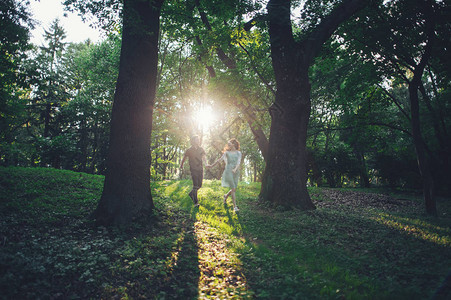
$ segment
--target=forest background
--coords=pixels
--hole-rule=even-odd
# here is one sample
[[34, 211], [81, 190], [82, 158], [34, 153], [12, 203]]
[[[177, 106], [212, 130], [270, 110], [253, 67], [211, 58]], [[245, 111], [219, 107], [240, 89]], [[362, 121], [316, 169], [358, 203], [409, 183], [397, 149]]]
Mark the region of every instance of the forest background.
[[[333, 187], [378, 186], [418, 190], [422, 189], [422, 175], [418, 168], [418, 156], [413, 141], [412, 123], [416, 118], [420, 121], [421, 141], [433, 182], [435, 196], [450, 196], [449, 164], [451, 155], [450, 120], [450, 8], [445, 1], [374, 1], [342, 24], [327, 41], [309, 69], [312, 105], [307, 138], [307, 159], [308, 185]], [[264, 151], [269, 138], [271, 122], [270, 108], [274, 102], [276, 91], [274, 72], [271, 63], [270, 39], [264, 16], [266, 1], [168, 1], [161, 7], [158, 70], [150, 150], [152, 154], [151, 175], [153, 180], [189, 178], [189, 171], [179, 173], [178, 166], [191, 135], [200, 134], [209, 162], [218, 157], [227, 139], [234, 137], [241, 141], [243, 154], [242, 181], [262, 181], [265, 166]], [[27, 11], [26, 1], [2, 1], [0, 111], [0, 162], [2, 166], [42, 166], [98, 174], [105, 174], [112, 105], [118, 74], [121, 45], [121, 1], [65, 1], [68, 9], [77, 10], [87, 18], [96, 16], [107, 37], [102, 42], [65, 43], [65, 31], [56, 19], [46, 31], [43, 45], [30, 45], [29, 33], [34, 24]], [[334, 9], [341, 1], [292, 1], [292, 22], [294, 38], [300, 40]], [[419, 117], [415, 118], [409, 92], [417, 65], [424, 64], [419, 83]], [[206, 170], [205, 179], [220, 178], [221, 169]]]
[[[368, 1], [349, 0], [337, 1], [255, 1], [65, 0], [65, 6], [87, 18], [96, 18], [106, 37], [102, 42], [65, 43], [65, 31], [57, 19], [45, 32], [43, 45], [30, 44], [29, 32], [34, 25], [27, 11], [27, 1], [5, 0], [0, 3], [0, 290], [5, 298], [162, 298], [357, 299], [379, 298], [422, 299], [448, 299], [450, 294], [450, 141], [450, 5], [445, 1], [418, 0]], [[193, 133], [201, 137], [210, 162], [217, 158], [229, 137], [241, 140], [243, 159], [238, 197], [239, 213], [223, 203], [219, 180], [221, 168], [206, 171], [199, 207], [194, 207], [187, 194], [191, 187], [188, 168], [179, 173], [178, 165]], [[365, 187], [351, 190], [336, 187]]]

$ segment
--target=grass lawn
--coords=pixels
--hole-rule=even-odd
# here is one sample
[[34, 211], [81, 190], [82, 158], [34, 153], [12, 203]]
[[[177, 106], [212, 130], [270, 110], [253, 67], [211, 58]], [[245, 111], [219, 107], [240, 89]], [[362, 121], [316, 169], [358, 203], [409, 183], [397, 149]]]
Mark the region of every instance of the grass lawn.
[[[125, 228], [96, 227], [89, 216], [95, 208], [103, 187], [103, 177], [61, 170], [34, 168], [0, 168], [0, 299], [294, 299], [431, 299], [451, 271], [451, 199], [438, 199], [439, 218], [425, 216], [421, 199], [415, 195], [374, 193], [367, 191], [311, 188], [310, 193], [318, 209], [306, 212], [273, 208], [257, 203], [260, 184], [240, 184], [237, 194], [239, 212], [234, 214], [230, 198], [227, 205], [223, 205], [222, 196], [226, 191], [218, 181], [204, 181], [204, 187], [199, 191], [200, 207], [195, 209], [188, 195], [191, 181], [164, 181], [151, 183], [156, 208], [154, 213]], [[444, 300], [451, 295], [449, 288]]]

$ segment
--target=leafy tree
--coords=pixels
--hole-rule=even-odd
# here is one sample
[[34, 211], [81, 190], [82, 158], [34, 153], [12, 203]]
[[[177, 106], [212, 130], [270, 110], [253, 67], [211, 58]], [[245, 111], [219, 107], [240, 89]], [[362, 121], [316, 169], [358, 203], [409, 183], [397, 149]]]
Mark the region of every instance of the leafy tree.
[[271, 114], [272, 120], [267, 163], [261, 189], [260, 198], [265, 201], [284, 206], [297, 206], [305, 210], [314, 208], [306, 187], [307, 177], [307, 155], [306, 150], [307, 128], [311, 110], [310, 89], [308, 70], [314, 59], [318, 54], [324, 42], [328, 39], [338, 26], [366, 4], [365, 1], [342, 1], [333, 7], [334, 9], [321, 16], [316, 15], [321, 21], [308, 30], [304, 30], [298, 42], [294, 37], [290, 17], [290, 1], [270, 0], [267, 7], [268, 14], [272, 59], [277, 89], [275, 101], [271, 108]]
[[[34, 134], [35, 144], [39, 147], [40, 159], [41, 165], [50, 165], [56, 168], [61, 167], [61, 155], [65, 154], [63, 150], [71, 148], [69, 145], [72, 141], [70, 136], [62, 137], [62, 125], [59, 117], [59, 113], [62, 107], [67, 104], [71, 96], [69, 91], [73, 89], [68, 80], [66, 65], [64, 59], [64, 53], [67, 45], [64, 41], [66, 34], [64, 29], [60, 24], [58, 19], [55, 19], [48, 30], [45, 30], [44, 37], [46, 44], [39, 47], [36, 52], [28, 58], [26, 66], [28, 79], [32, 89], [30, 108], [30, 123], [34, 128]], [[61, 147], [60, 143], [64, 139], [68, 147]], [[52, 139], [58, 136], [58, 143]]]
[[[359, 55], [345, 50], [336, 36], [325, 44], [319, 56], [315, 59], [315, 63], [310, 69], [310, 76], [312, 84], [311, 96], [312, 100], [312, 111], [308, 134], [308, 147], [313, 154], [309, 156], [310, 174], [315, 177], [316, 184], [320, 184], [318, 171], [320, 171], [329, 178], [328, 172], [332, 169], [318, 167], [327, 165], [323, 160], [327, 157], [329, 148], [341, 143], [346, 143], [349, 147], [340, 148], [344, 150], [348, 149], [348, 155], [355, 157], [353, 164], [357, 169], [359, 174], [359, 184], [364, 187], [370, 186], [369, 168], [367, 162], [374, 148], [374, 132], [375, 126], [382, 126], [386, 118], [379, 118], [389, 113], [385, 110], [387, 104], [378, 90], [377, 84], [382, 81], [380, 73], [372, 63], [362, 61]], [[346, 174], [347, 177], [352, 177], [352, 174]]]
[[[393, 1], [382, 4], [364, 18], [360, 18], [353, 26], [359, 29], [346, 34], [355, 41], [349, 43], [354, 51], [359, 51], [364, 55], [364, 59], [371, 60], [385, 73], [387, 78], [391, 79], [394, 87], [404, 85], [408, 92], [408, 105], [398, 105], [410, 122], [412, 138], [416, 151], [419, 169], [422, 177], [424, 198], [427, 213], [436, 215], [432, 164], [436, 157], [428, 148], [426, 136], [435, 136], [441, 153], [448, 152], [450, 148], [445, 119], [438, 112], [442, 103], [432, 100], [425, 88], [425, 72], [434, 53], [436, 43], [443, 45], [443, 38], [449, 31], [447, 25], [446, 11], [450, 9], [443, 1], [419, 1]], [[428, 125], [424, 122], [427, 115], [431, 116], [430, 121], [431, 131], [424, 135]], [[448, 157], [436, 166], [443, 165], [447, 169]], [[438, 52], [437, 57], [442, 56]]]
[[[247, 122], [263, 156], [265, 156], [268, 142], [264, 122], [260, 121], [265, 110], [256, 108], [262, 105], [267, 106], [263, 100], [268, 97], [262, 97], [265, 87], [270, 86], [264, 72], [271, 69], [267, 63], [266, 68], [262, 68], [265, 64], [250, 55], [251, 48], [245, 45], [252, 45], [260, 50], [268, 50], [267, 44], [261, 42], [262, 35], [258, 33], [246, 33], [242, 27], [242, 19], [244, 15], [256, 8], [249, 1], [210, 1], [190, 0], [183, 4], [168, 5], [165, 10], [168, 15], [168, 25], [164, 27], [177, 35], [188, 36], [192, 42], [191, 48], [208, 72], [209, 76], [209, 91], [218, 100], [227, 105], [232, 105], [241, 112], [243, 117]], [[264, 58], [269, 62], [268, 57]], [[252, 65], [252, 70], [248, 67]]]
[[9, 0], [5, 0], [0, 3], [0, 163], [4, 165], [19, 164], [20, 151], [18, 147], [19, 142], [17, 138], [20, 128], [27, 122], [26, 113], [26, 93], [23, 72], [19, 69], [25, 53], [29, 48], [29, 27], [33, 26], [29, 13], [23, 1]]
[[72, 98], [60, 111], [65, 133], [72, 135], [77, 143], [76, 151], [66, 167], [85, 172], [94, 173], [104, 173], [109, 131], [109, 124], [111, 116], [111, 110], [119, 66], [120, 40], [118, 36], [110, 35], [107, 39], [99, 44], [93, 44], [88, 41], [81, 44], [70, 45], [66, 55], [66, 65], [71, 74], [67, 77], [72, 81], [71, 85], [75, 87]]

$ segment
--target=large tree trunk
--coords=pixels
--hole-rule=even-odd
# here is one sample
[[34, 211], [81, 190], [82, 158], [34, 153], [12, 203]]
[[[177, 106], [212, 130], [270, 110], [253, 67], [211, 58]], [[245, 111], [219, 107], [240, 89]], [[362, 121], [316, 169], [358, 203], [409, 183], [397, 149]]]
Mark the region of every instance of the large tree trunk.
[[310, 113], [310, 99], [309, 97], [310, 87], [306, 73], [301, 79], [299, 75], [292, 74], [285, 76], [285, 80], [279, 80], [275, 103], [271, 109], [271, 115], [272, 119], [268, 156], [260, 196], [263, 201], [269, 201], [276, 205], [289, 206], [296, 206], [306, 210], [315, 208], [311, 200], [306, 187], [307, 177], [306, 145], [307, 129]]
[[267, 160], [261, 188], [260, 199], [264, 201], [269, 201], [276, 205], [289, 206], [297, 206], [306, 210], [315, 208], [311, 200], [306, 187], [307, 177], [306, 144], [308, 123], [311, 109], [310, 94], [310, 84], [308, 78], [308, 68], [303, 57], [298, 56], [295, 42], [292, 35], [290, 19], [290, 1], [270, 1], [268, 8], [272, 60], [277, 86], [275, 101], [270, 110], [272, 121], [271, 125]]
[[421, 132], [421, 127], [419, 101], [418, 92], [422, 84], [421, 80], [426, 66], [431, 54], [434, 37], [435, 20], [432, 15], [429, 15], [426, 23], [428, 38], [420, 61], [418, 65], [414, 66], [413, 77], [408, 86], [411, 111], [411, 117], [412, 135], [417, 156], [417, 160], [423, 184], [423, 195], [425, 203], [426, 212], [431, 215], [437, 216], [436, 202], [434, 196], [434, 187], [431, 167], [425, 151], [425, 144]]
[[290, 0], [270, 0], [267, 7], [268, 13], [272, 61], [277, 88], [275, 101], [270, 111], [272, 119], [269, 142], [268, 155], [260, 195], [261, 200], [288, 207], [296, 206], [306, 210], [315, 208], [311, 200], [306, 187], [307, 177], [307, 154], [306, 149], [307, 129], [311, 107], [308, 71], [311, 62], [320, 50], [322, 45], [340, 24], [358, 10], [364, 7], [367, 2], [359, 0], [345, 0], [329, 15], [323, 18], [322, 22], [299, 44], [294, 41], [290, 16]]
[[431, 171], [430, 164], [426, 156], [424, 148], [424, 142], [421, 134], [419, 112], [418, 85], [411, 83], [409, 85], [409, 96], [411, 107], [411, 118], [412, 132], [414, 144], [416, 151], [417, 156], [417, 160], [423, 184], [423, 195], [425, 203], [426, 211], [428, 214], [436, 216], [437, 214], [436, 205], [433, 193], [433, 181]]
[[120, 60], [120, 66], [114, 99], [112, 114], [109, 149], [104, 187], [102, 195], [94, 215], [98, 224], [124, 224], [143, 214], [149, 214], [153, 208], [153, 204], [150, 187], [150, 167], [151, 161], [150, 144], [153, 108], [156, 86], [158, 51], [159, 21], [160, 11], [163, 0], [156, 1], [124, 0], [122, 46]]

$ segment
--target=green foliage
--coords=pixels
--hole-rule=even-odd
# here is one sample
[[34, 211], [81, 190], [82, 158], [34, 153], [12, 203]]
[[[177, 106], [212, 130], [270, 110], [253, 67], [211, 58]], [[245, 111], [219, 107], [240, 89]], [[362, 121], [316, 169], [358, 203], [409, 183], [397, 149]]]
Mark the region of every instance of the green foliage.
[[22, 2], [14, 0], [4, 0], [0, 5], [0, 72], [1, 76], [0, 87], [0, 104], [3, 106], [7, 96], [6, 89], [11, 88], [11, 86], [20, 82], [18, 70], [22, 59], [23, 52], [29, 48], [29, 26], [32, 26], [30, 18], [29, 12]]
[[220, 182], [207, 180], [199, 191], [200, 207], [195, 209], [187, 194], [191, 188], [191, 181], [161, 181], [152, 183], [156, 210], [152, 216], [147, 216], [125, 228], [95, 227], [89, 217], [101, 193], [104, 177], [53, 169], [0, 168], [0, 235], [2, 243], [0, 250], [0, 287], [5, 298], [160, 298], [285, 299], [289, 298], [326, 299], [346, 298], [359, 299], [429, 299], [447, 275], [451, 242], [450, 201], [444, 199], [438, 203], [440, 218], [430, 218], [418, 212], [419, 199], [406, 194], [387, 195], [357, 191], [311, 188], [310, 192], [317, 207], [315, 211], [306, 212], [271, 209], [259, 206], [256, 200], [260, 185], [240, 183], [237, 195], [239, 213], [233, 213], [230, 203], [222, 205], [222, 196], [226, 190], [220, 187]]
[[119, 66], [120, 45], [121, 41], [117, 36], [112, 35], [104, 41], [98, 44], [85, 43], [71, 46], [66, 55], [69, 66], [68, 67], [73, 73], [70, 79], [77, 88], [75, 95], [62, 109], [60, 113], [60, 118], [67, 133], [72, 135], [77, 143], [75, 153], [67, 163], [68, 168], [95, 173], [103, 173], [105, 169], [105, 163], [109, 134], [109, 127], [112, 105]]
[[[45, 140], [58, 137], [59, 141], [53, 141], [55, 148], [63, 139], [67, 139], [62, 132], [61, 123], [57, 115], [59, 111], [68, 102], [72, 86], [66, 81], [67, 75], [64, 66], [64, 59], [63, 54], [65, 47], [65, 31], [56, 19], [45, 33], [44, 37], [46, 44], [39, 48], [35, 47], [28, 54], [21, 64], [21, 69], [26, 79], [27, 86], [24, 85], [13, 93], [20, 100], [16, 102], [15, 118], [11, 121], [10, 128], [4, 141], [6, 145], [15, 145], [20, 148], [20, 154], [6, 152], [5, 158], [2, 158], [4, 165], [32, 165], [37, 161], [42, 165], [50, 164], [56, 167], [60, 167], [60, 160], [58, 151], [47, 151], [52, 147]], [[44, 146], [46, 154], [40, 151], [40, 146]], [[27, 147], [29, 143], [33, 147]], [[13, 150], [9, 146], [7, 150]]]
[[95, 17], [97, 24], [103, 29], [108, 32], [116, 32], [120, 26], [121, 22], [120, 16], [121, 16], [122, 0], [97, 0], [93, 1], [77, 0], [65, 0], [62, 2], [68, 10], [81, 13], [82, 18], [88, 19], [93, 16]]
[[21, 90], [25, 85], [23, 72], [21, 65], [24, 59], [24, 53], [30, 48], [29, 41], [29, 26], [32, 26], [30, 19], [29, 13], [23, 3], [15, 0], [5, 0], [0, 3], [0, 164], [8, 164], [19, 160], [20, 154], [20, 148], [18, 144], [14, 142], [14, 132], [26, 122], [25, 107], [26, 101], [24, 100], [26, 93]]
[[[377, 115], [368, 113], [368, 117], [375, 117], [376, 123], [409, 133], [411, 115], [409, 99], [407, 88], [421, 59], [425, 59], [428, 66], [422, 75], [420, 87], [420, 118], [422, 137], [431, 166], [436, 188], [443, 194], [449, 194], [449, 184], [448, 180], [449, 158], [445, 153], [451, 153], [449, 141], [449, 120], [448, 107], [441, 98], [449, 92], [449, 74], [442, 69], [450, 64], [443, 59], [443, 54], [448, 52], [443, 48], [446, 43], [443, 36], [449, 35], [449, 23], [446, 11], [449, 11], [449, 4], [444, 1], [396, 1], [373, 3], [371, 7], [359, 13], [358, 17], [344, 25], [339, 33], [347, 52], [357, 56], [358, 60], [370, 63], [377, 72], [387, 78], [382, 82], [378, 83], [378, 87], [385, 97], [377, 97], [386, 103], [381, 105], [382, 110]], [[447, 81], [444, 89], [433, 88], [433, 81], [442, 84]], [[430, 50], [431, 57], [423, 55]], [[394, 156], [403, 156], [397, 152]]]
[[56, 19], [45, 35], [46, 44], [34, 49], [22, 66], [27, 75], [28, 88], [20, 91], [21, 95], [14, 104], [14, 119], [5, 119], [10, 125], [11, 130], [2, 131], [1, 145], [2, 149], [2, 165], [34, 165], [49, 166], [101, 174], [105, 168], [105, 161], [108, 142], [110, 113], [118, 71], [121, 38], [113, 35], [101, 43], [95, 45], [88, 41], [78, 44], [68, 44], [64, 42], [65, 32]]
[[[336, 32], [336, 36], [324, 45], [321, 54], [316, 60], [310, 71], [312, 86], [312, 116], [309, 129], [309, 148], [314, 155], [311, 164], [311, 180], [319, 184], [326, 178], [333, 178], [334, 169], [327, 167], [315, 171], [313, 167], [328, 165], [326, 157], [338, 155], [330, 153], [335, 148], [341, 149], [342, 155], [350, 158], [349, 163], [354, 162], [349, 170], [344, 173], [348, 180], [353, 179], [357, 170], [359, 183], [366, 185], [373, 184], [386, 184], [414, 188], [420, 188], [419, 174], [412, 144], [409, 96], [406, 83], [411, 79], [411, 71], [425, 44], [426, 32], [425, 23], [429, 22], [432, 14], [434, 19], [433, 25], [443, 30], [442, 3], [430, 8], [426, 2], [402, 1], [371, 4], [369, 8], [358, 13], [358, 17], [347, 22]], [[430, 81], [442, 82], [446, 75], [431, 65], [428, 74], [423, 77], [425, 91], [421, 100], [421, 117], [423, 137], [428, 149], [429, 159], [433, 166], [436, 187], [440, 194], [448, 194], [447, 176], [443, 175], [448, 164], [444, 154], [447, 150], [447, 117], [438, 111], [448, 110], [441, 100], [447, 89], [440, 90], [431, 87]], [[306, 1], [307, 11], [316, 10], [326, 3]], [[442, 45], [440, 37], [443, 32], [437, 31], [437, 44]], [[347, 147], [341, 147], [339, 143], [344, 143]], [[327, 1], [330, 5], [336, 1]]]

